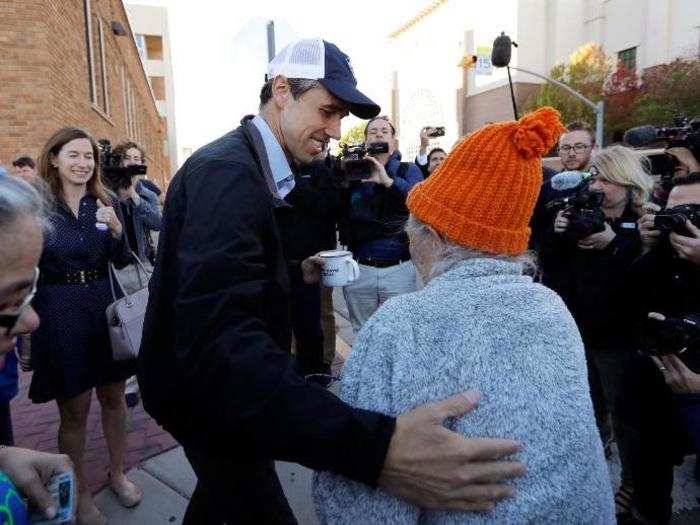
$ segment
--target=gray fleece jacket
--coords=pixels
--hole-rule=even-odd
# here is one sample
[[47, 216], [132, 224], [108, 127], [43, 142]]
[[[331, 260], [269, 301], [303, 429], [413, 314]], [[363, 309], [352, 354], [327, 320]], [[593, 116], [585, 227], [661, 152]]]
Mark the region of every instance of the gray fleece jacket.
[[455, 268], [431, 281], [424, 290], [388, 300], [362, 329], [342, 373], [341, 397], [351, 405], [396, 416], [425, 403], [442, 399], [469, 389], [478, 391], [483, 395], [477, 408], [462, 418], [446, 424], [461, 434], [477, 437], [512, 438], [524, 444], [518, 459], [526, 463], [527, 475], [513, 482], [518, 496], [498, 503], [490, 513], [424, 510], [397, 499], [381, 489], [375, 490], [327, 471], [315, 474], [314, 497], [317, 513], [322, 523], [340, 524], [481, 523], [516, 524], [615, 524], [611, 483], [595, 423], [589, 391], [583, 345], [575, 323], [561, 299], [554, 292], [521, 274], [521, 264], [491, 259], [473, 259], [459, 263]]

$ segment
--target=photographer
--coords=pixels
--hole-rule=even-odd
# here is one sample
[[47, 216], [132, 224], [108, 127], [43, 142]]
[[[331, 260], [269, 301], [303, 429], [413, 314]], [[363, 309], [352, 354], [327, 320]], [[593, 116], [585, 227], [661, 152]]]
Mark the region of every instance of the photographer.
[[[547, 203], [556, 199], [568, 196], [573, 191], [557, 191], [551, 187], [551, 178], [558, 173], [553, 170], [543, 166], [543, 180], [541, 190], [530, 225], [532, 230], [531, 248], [539, 253], [543, 277], [542, 282], [552, 288], [556, 288], [557, 275], [552, 270], [549, 263], [542, 252], [541, 246], [551, 226], [555, 213], [546, 208]], [[595, 146], [595, 139], [593, 131], [583, 123], [576, 121], [567, 125], [567, 131], [560, 136], [557, 150], [562, 166], [562, 171], [584, 171], [590, 163], [592, 152]]]
[[[150, 238], [150, 231], [159, 231], [161, 226], [161, 214], [157, 195], [145, 187], [136, 177], [122, 177], [119, 183], [112, 186], [119, 198], [128, 243], [130, 248], [150, 270], [155, 259], [155, 250]], [[133, 166], [143, 166], [145, 157], [143, 149], [134, 142], [126, 142], [117, 146], [114, 150], [114, 154], [119, 156], [121, 168], [127, 168]], [[122, 271], [122, 275], [129, 280], [128, 294], [142, 287], [139, 282], [134, 265], [130, 265]]]
[[[124, 229], [128, 246], [136, 255], [147, 270], [151, 273], [155, 260], [155, 249], [150, 232], [160, 230], [161, 222], [161, 214], [158, 196], [144, 186], [137, 175], [129, 175], [128, 171], [123, 170], [132, 166], [144, 166], [145, 154], [143, 149], [134, 142], [125, 142], [114, 148], [113, 153], [119, 160], [120, 171], [115, 171], [115, 177], [106, 177], [106, 180], [111, 182], [112, 188], [117, 194], [124, 223]], [[147, 286], [150, 273], [146, 275], [138, 263], [134, 262], [117, 271], [126, 294], [131, 294]], [[136, 406], [140, 398], [138, 384], [134, 375], [126, 381], [125, 397], [128, 408]]]
[[622, 486], [616, 497], [619, 512], [625, 512], [629, 505], [632, 480], [630, 465], [635, 446], [635, 431], [621, 421], [619, 414], [624, 396], [626, 367], [633, 343], [630, 314], [631, 302], [623, 286], [629, 267], [641, 251], [641, 243], [636, 224], [649, 197], [652, 181], [637, 156], [630, 149], [620, 146], [613, 146], [597, 154], [591, 161], [590, 173], [594, 176], [588, 189], [595, 194], [603, 194], [601, 205], [580, 209], [572, 208], [559, 211], [543, 246], [545, 256], [559, 276], [555, 288], [565, 301], [578, 325], [585, 345], [591, 394], [602, 439], [606, 440], [607, 410], [610, 414], [620, 453], [622, 468]]
[[353, 329], [355, 334], [385, 300], [396, 295], [416, 291], [416, 276], [408, 249], [408, 239], [402, 229], [408, 214], [405, 203], [406, 197], [413, 186], [424, 179], [415, 163], [401, 162], [401, 156], [396, 148], [395, 129], [386, 115], [369, 120], [364, 132], [366, 145], [388, 143], [388, 152], [366, 157], [373, 165], [370, 177], [358, 182], [351, 183], [350, 188], [344, 192], [341, 202], [343, 218], [340, 225], [341, 243], [347, 245], [360, 265], [359, 279], [343, 288]]
[[418, 155], [416, 157], [415, 162], [421, 170], [425, 178], [434, 172], [445, 159], [447, 155], [444, 149], [437, 147], [432, 148], [428, 153], [428, 148], [430, 139], [435, 137], [444, 136], [444, 128], [439, 128], [427, 126], [421, 129], [420, 136], [420, 146]]
[[[672, 340], [660, 340], [667, 343], [653, 348], [643, 345], [646, 353], [656, 354], [652, 359], [641, 356], [635, 371], [637, 387], [635, 398], [640, 431], [640, 448], [635, 467], [634, 512], [643, 523], [668, 523], [672, 510], [673, 468], [681, 463], [685, 454], [700, 452], [700, 347], [695, 326], [695, 335], [682, 345], [689, 349], [678, 355]], [[663, 325], [658, 322], [668, 318], [697, 320], [700, 309], [700, 263], [699, 254], [700, 232], [697, 216], [691, 221], [676, 220], [675, 231], [659, 231], [661, 221], [648, 213], [638, 223], [645, 252], [632, 267], [632, 282], [644, 283], [644, 287], [638, 290], [634, 302], [637, 306], [637, 317], [640, 322], [651, 316], [652, 322], [647, 321], [646, 340], [656, 341], [648, 336], [658, 333]], [[700, 173], [675, 179], [665, 210], [658, 213], [668, 216], [677, 206], [688, 205], [700, 206]]]

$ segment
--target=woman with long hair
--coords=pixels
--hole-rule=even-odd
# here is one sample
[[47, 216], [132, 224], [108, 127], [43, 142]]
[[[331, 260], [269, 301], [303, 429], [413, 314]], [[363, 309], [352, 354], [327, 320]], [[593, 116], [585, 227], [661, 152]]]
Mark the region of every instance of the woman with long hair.
[[[634, 364], [636, 336], [632, 300], [628, 291], [628, 278], [630, 266], [641, 253], [642, 246], [637, 224], [651, 195], [653, 181], [647, 170], [647, 160], [625, 147], [617, 145], [606, 148], [592, 157], [589, 169], [592, 179], [588, 190], [602, 194], [599, 219], [602, 223], [602, 231], [583, 237], [574, 234], [572, 226], [575, 217], [561, 210], [558, 214], [544, 245], [546, 259], [556, 266], [560, 280], [554, 288], [565, 301], [578, 325], [585, 345], [591, 394], [602, 438], [608, 433], [608, 414], [611, 421], [621, 461], [621, 484], [615, 498], [618, 515], [628, 514], [632, 496], [632, 463], [638, 448], [638, 434], [637, 425], [630, 416], [634, 401], [629, 393], [634, 378], [630, 372]], [[611, 447], [606, 443], [606, 456]]]
[[87, 419], [94, 387], [102, 410], [102, 424], [110, 456], [109, 486], [116, 494], [121, 504], [128, 507], [139, 504], [142, 492], [124, 476], [127, 410], [124, 399], [124, 381], [135, 373], [136, 360], [117, 362], [112, 359], [105, 310], [113, 300], [109, 280], [109, 262], [120, 268], [130, 261], [122, 225], [114, 208], [115, 199], [104, 188], [100, 179], [98, 145], [89, 134], [79, 128], [63, 128], [48, 139], [39, 159], [39, 172], [55, 200], [51, 217], [52, 233], [46, 241], [39, 267], [41, 276], [34, 301], [35, 309], [43, 321], [32, 337], [31, 365], [34, 371], [29, 396], [36, 404], [56, 400], [60, 414], [58, 441], [60, 451], [69, 455], [74, 463], [80, 491], [77, 513], [77, 523], [98, 524], [107, 522], [95, 505], [84, 477], [83, 464]]

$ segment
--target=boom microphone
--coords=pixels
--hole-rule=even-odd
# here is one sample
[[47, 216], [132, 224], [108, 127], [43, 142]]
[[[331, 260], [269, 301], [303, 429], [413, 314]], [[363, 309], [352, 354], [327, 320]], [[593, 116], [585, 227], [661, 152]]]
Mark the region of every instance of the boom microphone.
[[625, 143], [633, 147], [640, 147], [656, 141], [660, 140], [657, 128], [651, 125], [640, 126], [631, 128], [624, 133], [623, 138]]
[[587, 172], [577, 171], [564, 171], [552, 177], [550, 181], [550, 186], [557, 191], [563, 191], [575, 188], [587, 181], [591, 178], [591, 174]]
[[512, 42], [509, 36], [508, 36], [503, 32], [494, 40], [491, 57], [491, 62], [494, 67], [504, 67], [508, 66], [511, 58], [511, 50]]

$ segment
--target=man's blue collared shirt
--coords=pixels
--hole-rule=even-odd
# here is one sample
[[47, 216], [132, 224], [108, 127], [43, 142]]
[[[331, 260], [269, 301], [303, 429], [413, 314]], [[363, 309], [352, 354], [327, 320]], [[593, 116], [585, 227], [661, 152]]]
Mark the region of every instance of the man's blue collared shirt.
[[295, 185], [294, 175], [284, 152], [277, 139], [272, 132], [266, 121], [258, 115], [252, 119], [252, 122], [260, 132], [268, 158], [273, 178], [277, 189], [278, 197], [282, 199], [291, 192]]

